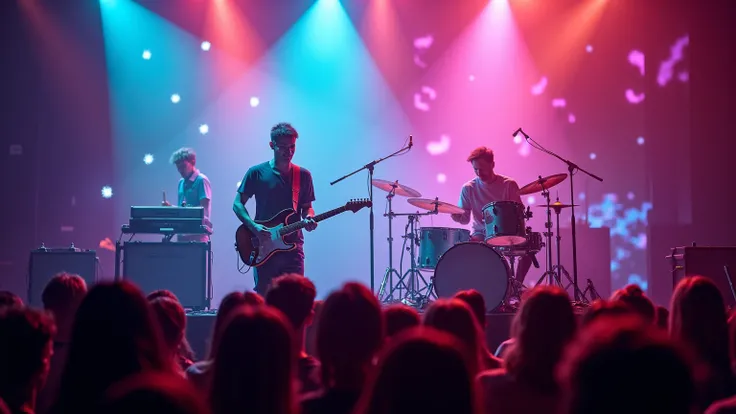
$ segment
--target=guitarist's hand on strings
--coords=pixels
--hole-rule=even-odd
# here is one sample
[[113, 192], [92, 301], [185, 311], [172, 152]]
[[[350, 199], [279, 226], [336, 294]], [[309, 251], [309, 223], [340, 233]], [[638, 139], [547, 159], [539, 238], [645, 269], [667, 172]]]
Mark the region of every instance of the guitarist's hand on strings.
[[317, 228], [317, 222], [315, 222], [311, 216], [307, 216], [304, 220], [306, 223], [305, 229], [310, 232]]
[[271, 234], [269, 230], [266, 226], [257, 223], [253, 223], [253, 233], [255, 233], [259, 239], [263, 239], [268, 240], [271, 238]]

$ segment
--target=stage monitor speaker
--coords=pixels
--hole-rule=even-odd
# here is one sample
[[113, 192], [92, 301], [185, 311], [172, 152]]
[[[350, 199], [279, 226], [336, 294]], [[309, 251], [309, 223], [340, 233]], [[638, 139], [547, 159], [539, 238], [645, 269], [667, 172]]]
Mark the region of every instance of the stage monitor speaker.
[[27, 304], [33, 307], [43, 308], [42, 297], [42, 292], [49, 280], [58, 273], [65, 272], [77, 274], [83, 278], [90, 288], [96, 281], [97, 258], [95, 251], [78, 251], [74, 249], [53, 249], [42, 248], [31, 251], [29, 263], [29, 271]]
[[736, 283], [734, 280], [729, 281], [723, 266], [727, 266], [732, 278], [736, 270], [736, 247], [682, 247], [674, 248], [667, 259], [671, 265], [673, 288], [683, 279], [687, 277], [699, 275], [709, 278], [717, 285], [727, 306], [733, 308], [736, 304], [736, 300], [731, 288], [731, 283]]
[[161, 289], [166, 289], [174, 293], [185, 308], [198, 309], [209, 307], [208, 292], [209, 292], [208, 273], [210, 250], [210, 244], [206, 242], [145, 242], [135, 241], [126, 243], [122, 246], [123, 254], [123, 268], [122, 275], [123, 279], [134, 283], [146, 294]]

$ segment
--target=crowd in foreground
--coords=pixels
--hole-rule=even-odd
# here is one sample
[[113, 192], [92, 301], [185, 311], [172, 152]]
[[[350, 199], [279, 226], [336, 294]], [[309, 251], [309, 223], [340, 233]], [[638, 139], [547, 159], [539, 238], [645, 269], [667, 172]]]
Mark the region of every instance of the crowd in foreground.
[[422, 315], [406, 306], [383, 307], [364, 285], [349, 282], [319, 302], [312, 281], [298, 274], [277, 277], [264, 298], [252, 292], [231, 292], [220, 303], [206, 357], [197, 362], [185, 338], [186, 315], [176, 296], [166, 290], [145, 294], [129, 282], [100, 283], [89, 289], [78, 275], [58, 274], [43, 291], [44, 310], [24, 306], [16, 295], [0, 293], [0, 413], [157, 413], [356, 414], [441, 413], [464, 414], [505, 413], [736, 413], [736, 382], [733, 369], [736, 358], [736, 323], [731, 322], [720, 291], [707, 277], [693, 277], [682, 280], [673, 293], [669, 312], [656, 306], [634, 284], [614, 293], [609, 300], [597, 300], [578, 318], [566, 293], [561, 288], [542, 286], [527, 291], [512, 324], [509, 340], [493, 353], [485, 344], [486, 309], [481, 294], [472, 290], [433, 302]]

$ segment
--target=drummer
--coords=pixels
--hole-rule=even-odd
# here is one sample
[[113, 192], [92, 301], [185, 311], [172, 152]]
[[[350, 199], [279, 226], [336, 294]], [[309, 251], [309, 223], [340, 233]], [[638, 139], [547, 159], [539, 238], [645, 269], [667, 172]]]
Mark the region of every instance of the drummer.
[[[472, 212], [473, 219], [471, 241], [484, 241], [486, 236], [482, 210], [488, 203], [496, 201], [515, 201], [522, 204], [519, 186], [512, 178], [501, 175], [494, 172], [495, 163], [493, 151], [484, 145], [473, 150], [467, 158], [474, 170], [476, 177], [463, 185], [460, 195], [459, 206], [466, 211], [462, 214], [452, 214], [452, 219], [461, 224], [469, 224]], [[522, 283], [532, 263], [530, 255], [521, 256], [515, 278]]]

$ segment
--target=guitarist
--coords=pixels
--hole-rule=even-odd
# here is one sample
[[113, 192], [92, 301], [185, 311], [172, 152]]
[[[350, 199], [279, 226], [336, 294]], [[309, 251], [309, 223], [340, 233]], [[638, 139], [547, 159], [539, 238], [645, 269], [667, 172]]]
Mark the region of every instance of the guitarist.
[[[269, 161], [251, 167], [244, 176], [235, 198], [233, 208], [236, 215], [249, 230], [265, 238], [269, 237], [269, 233], [265, 226], [255, 222], [268, 220], [285, 209], [294, 209], [301, 219], [307, 221], [306, 230], [311, 231], [317, 227], [317, 223], [312, 220], [315, 214], [311, 204], [315, 199], [313, 183], [311, 174], [307, 169], [297, 166], [291, 162], [295, 152], [298, 133], [289, 123], [279, 123], [271, 128], [270, 147], [273, 151], [273, 158]], [[277, 253], [259, 267], [254, 267], [255, 291], [264, 296], [273, 279], [285, 273], [293, 273], [304, 275], [304, 266], [303, 235], [301, 230], [286, 236], [285, 241], [296, 244], [297, 248], [291, 251]], [[245, 206], [248, 200], [255, 196], [256, 205], [255, 220], [251, 217]]]

